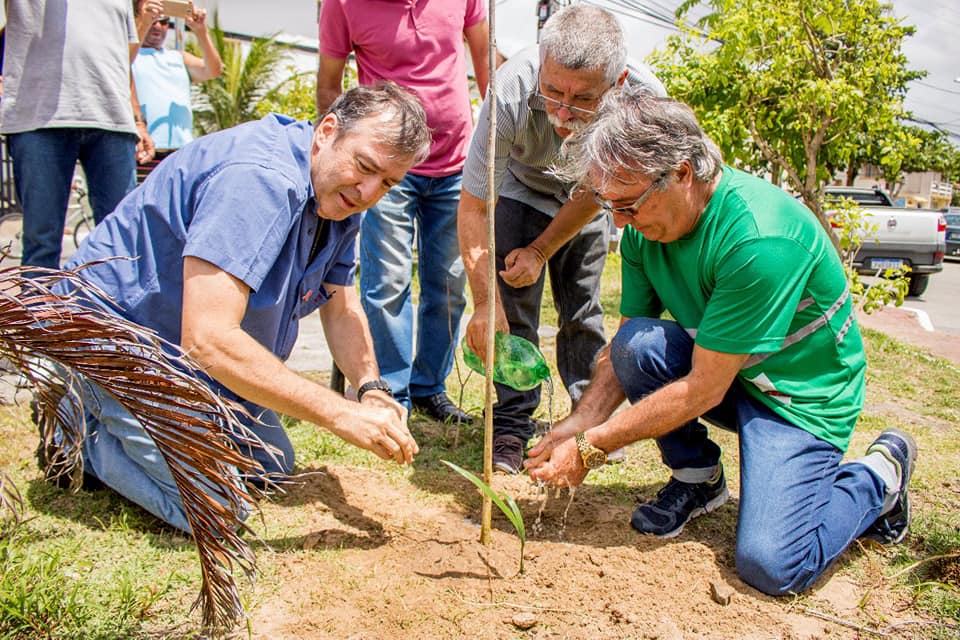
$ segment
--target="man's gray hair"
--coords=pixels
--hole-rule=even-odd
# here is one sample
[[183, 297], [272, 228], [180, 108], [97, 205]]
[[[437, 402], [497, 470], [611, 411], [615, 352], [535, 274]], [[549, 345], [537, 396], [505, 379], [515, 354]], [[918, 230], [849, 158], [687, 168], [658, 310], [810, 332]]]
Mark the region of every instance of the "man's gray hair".
[[614, 175], [618, 169], [624, 168], [631, 172], [648, 175], [657, 175], [678, 169], [684, 161], [689, 162], [698, 181], [707, 182], [714, 178], [721, 169], [722, 155], [718, 147], [703, 131], [691, 109], [685, 104], [672, 99], [651, 96], [625, 86], [622, 90], [608, 92], [602, 102], [595, 118], [582, 132], [567, 138], [553, 173], [564, 180], [595, 188], [602, 185], [589, 183], [592, 176], [604, 180]]
[[385, 116], [375, 127], [376, 140], [392, 148], [401, 156], [414, 158], [414, 164], [418, 164], [427, 158], [431, 143], [431, 134], [422, 105], [415, 96], [391, 81], [380, 81], [374, 85], [354, 87], [341, 95], [320, 119], [331, 113], [337, 117], [338, 128], [335, 140], [355, 130], [360, 122], [368, 118], [378, 118]]
[[608, 82], [612, 83], [626, 70], [627, 51], [621, 26], [613, 14], [599, 7], [582, 4], [576, 4], [565, 8], [552, 15], [544, 25], [540, 35], [539, 51], [541, 66], [547, 56], [566, 69], [576, 70], [585, 69], [590, 70], [603, 69]]

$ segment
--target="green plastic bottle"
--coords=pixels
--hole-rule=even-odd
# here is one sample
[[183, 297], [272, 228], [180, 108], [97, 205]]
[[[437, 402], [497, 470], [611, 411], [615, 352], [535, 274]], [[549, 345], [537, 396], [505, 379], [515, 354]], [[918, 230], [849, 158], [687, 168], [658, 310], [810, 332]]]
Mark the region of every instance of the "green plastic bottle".
[[[550, 378], [550, 371], [543, 355], [534, 344], [518, 336], [497, 332], [495, 336], [495, 353], [493, 379], [518, 391], [533, 389], [544, 381]], [[465, 337], [461, 343], [465, 364], [482, 375], [487, 375], [482, 361], [467, 345]]]

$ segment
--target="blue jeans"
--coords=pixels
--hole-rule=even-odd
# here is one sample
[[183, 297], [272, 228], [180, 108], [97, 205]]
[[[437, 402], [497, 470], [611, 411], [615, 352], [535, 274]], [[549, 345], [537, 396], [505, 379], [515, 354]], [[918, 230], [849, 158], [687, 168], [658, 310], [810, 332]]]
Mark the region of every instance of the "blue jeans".
[[[142, 507], [163, 521], [186, 532], [190, 531], [179, 492], [172, 475], [157, 446], [138, 421], [103, 388], [83, 378], [77, 382], [85, 414], [83, 418], [86, 436], [82, 448], [84, 471], [94, 476], [119, 494]], [[287, 475], [293, 470], [294, 456], [292, 446], [276, 413], [245, 401], [243, 407], [265, 424], [245, 423], [265, 443], [275, 446], [280, 452], [276, 459], [262, 448], [252, 448], [238, 441], [238, 445], [243, 453], [257, 460], [267, 473]], [[215, 493], [209, 492], [214, 499], [222, 502]], [[237, 514], [245, 519], [248, 512]]]
[[[606, 343], [600, 299], [600, 284], [608, 246], [609, 230], [605, 214], [600, 213], [549, 259], [545, 269], [549, 272], [554, 305], [558, 313], [559, 330], [556, 337], [556, 356], [558, 373], [574, 404], [578, 402], [590, 379], [596, 355]], [[500, 197], [496, 209], [496, 264], [498, 273], [505, 269], [505, 257], [513, 249], [526, 246], [539, 236], [553, 219], [532, 207], [516, 200]], [[527, 287], [515, 288], [507, 284], [498, 276], [498, 285], [504, 311], [512, 333], [539, 345], [538, 332], [545, 277], [542, 273], [537, 282]], [[531, 418], [541, 399], [541, 387], [526, 391], [517, 391], [505, 385], [495, 384], [498, 400], [494, 408], [494, 435], [514, 435], [525, 441], [534, 435], [534, 427]]]
[[[360, 284], [362, 305], [368, 319], [381, 376], [388, 382], [397, 400], [410, 408], [410, 398], [446, 392], [445, 380], [451, 369], [465, 303], [465, 275], [457, 238], [457, 211], [461, 186], [461, 173], [445, 177], [428, 177], [409, 174], [363, 215], [360, 234]], [[417, 309], [416, 340], [414, 345], [414, 306], [412, 301], [413, 247], [415, 239], [418, 253], [419, 300]]]
[[24, 213], [22, 265], [59, 269], [62, 239], [73, 174], [78, 159], [85, 173], [90, 201], [96, 224], [112, 212], [123, 197], [135, 187], [135, 152], [137, 139], [134, 135], [89, 128], [49, 128], [8, 135], [16, 192]]
[[[840, 463], [843, 452], [788, 422], [748, 395], [737, 379], [720, 405], [704, 414], [710, 422], [739, 433], [741, 487], [736, 549], [736, 567], [741, 579], [759, 590], [772, 595], [799, 593], [811, 585], [849, 545], [881, 515], [886, 487], [878, 475], [859, 462]], [[611, 359], [618, 381], [632, 404], [690, 371], [694, 340], [675, 322], [636, 317], [623, 325], [612, 342]], [[708, 480], [720, 461], [720, 448], [708, 438], [707, 429], [695, 419], [657, 440], [662, 458], [681, 482], [702, 482]]]

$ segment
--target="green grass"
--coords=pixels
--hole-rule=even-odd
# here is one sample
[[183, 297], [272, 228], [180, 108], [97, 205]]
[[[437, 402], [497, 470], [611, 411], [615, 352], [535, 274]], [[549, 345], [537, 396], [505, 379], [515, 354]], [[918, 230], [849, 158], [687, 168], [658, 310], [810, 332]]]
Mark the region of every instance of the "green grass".
[[[195, 549], [187, 538], [108, 491], [66, 493], [41, 481], [32, 454], [37, 438], [24, 407], [0, 407], [0, 467], [12, 476], [27, 503], [20, 523], [0, 523], [0, 639], [55, 638], [182, 638], [198, 635], [198, 614], [188, 612], [201, 584]], [[850, 448], [850, 458], [859, 454], [880, 430], [895, 425], [910, 429], [920, 444], [920, 459], [912, 488], [916, 518], [908, 543], [880, 555], [882, 580], [893, 581], [926, 614], [944, 623], [924, 629], [924, 638], [956, 637], [956, 629], [948, 625], [960, 618], [960, 566], [955, 558], [931, 559], [960, 552], [960, 478], [960, 452], [957, 366], [876, 332], [865, 331], [869, 362], [867, 405]], [[482, 424], [440, 425], [414, 413], [410, 427], [422, 450], [414, 466], [400, 467], [358, 450], [308, 424], [287, 422], [301, 470], [322, 471], [327, 465], [377, 470], [377, 477], [397, 486], [417, 502], [474, 510], [481, 501], [476, 492], [464, 490], [464, 481], [441, 463], [441, 458], [478, 473], [482, 466]], [[258, 606], [285, 587], [278, 581], [272, 559], [277, 554], [315, 554], [335, 568], [343, 562], [338, 548], [304, 551], [301, 547], [309, 519], [309, 507], [279, 495], [269, 526], [269, 547], [254, 541], [262, 572], [257, 591], [241, 587], [248, 606]], [[650, 498], [668, 476], [652, 441], [631, 445], [628, 461], [590, 474], [593, 493], [627, 508], [639, 497]], [[459, 358], [448, 384], [451, 396], [478, 417], [484, 404], [482, 378], [469, 373]], [[605, 272], [601, 300], [605, 311], [607, 336], [611, 338], [617, 325], [619, 256], [611, 256]], [[731, 488], [737, 489], [737, 448], [734, 434], [712, 432], [723, 450]], [[877, 554], [854, 552], [844, 555], [843, 570], [870, 578]], [[704, 519], [690, 525], [695, 534], [716, 526], [728, 532], [735, 529], [736, 509], [723, 509], [716, 519]], [[570, 400], [558, 384], [552, 418], [559, 419], [569, 411]], [[557, 325], [548, 288], [542, 310], [543, 326]], [[553, 368], [555, 340], [551, 336], [541, 340]], [[550, 418], [546, 397], [535, 415]], [[529, 501], [519, 500], [522, 508], [535, 508]], [[343, 580], [349, 582], [348, 568], [344, 564]]]

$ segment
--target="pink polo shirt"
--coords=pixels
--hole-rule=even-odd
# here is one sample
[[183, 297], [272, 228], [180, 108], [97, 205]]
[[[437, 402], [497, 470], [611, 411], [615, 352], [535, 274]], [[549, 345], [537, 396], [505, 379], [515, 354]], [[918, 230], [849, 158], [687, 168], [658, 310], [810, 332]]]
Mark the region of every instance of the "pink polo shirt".
[[433, 137], [429, 158], [412, 170], [414, 174], [433, 177], [452, 175], [462, 169], [472, 128], [472, 113], [470, 108], [463, 31], [487, 18], [483, 0], [324, 0], [321, 6], [319, 37], [321, 55], [344, 60], [351, 51], [355, 52], [361, 85], [370, 85], [382, 79], [391, 80], [416, 94], [423, 105]]

